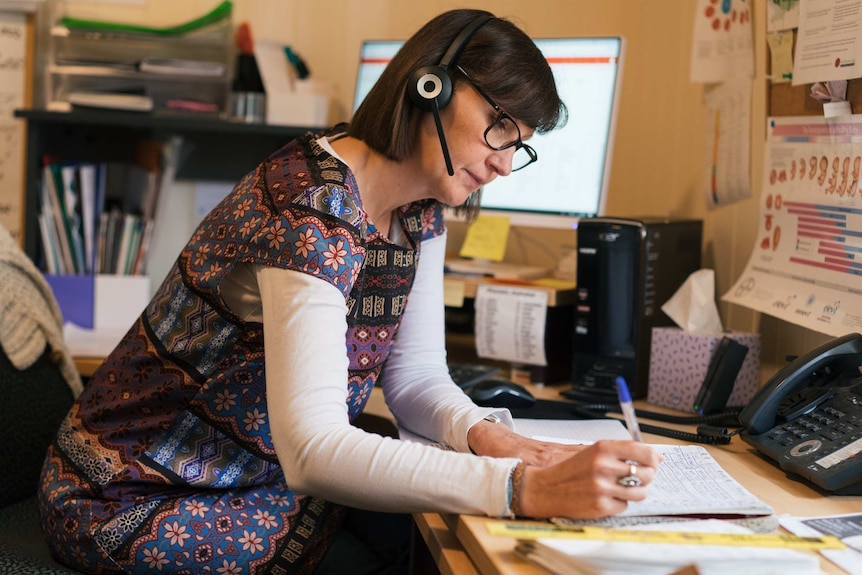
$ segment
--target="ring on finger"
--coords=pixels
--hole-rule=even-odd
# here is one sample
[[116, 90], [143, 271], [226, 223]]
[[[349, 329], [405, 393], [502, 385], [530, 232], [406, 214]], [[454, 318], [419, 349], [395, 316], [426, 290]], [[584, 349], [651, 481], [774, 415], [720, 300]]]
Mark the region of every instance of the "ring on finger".
[[631, 460], [627, 460], [626, 462], [629, 466], [629, 475], [618, 478], [618, 484], [624, 487], [637, 487], [642, 485], [642, 480], [637, 475], [637, 469], [638, 471], [637, 463]]

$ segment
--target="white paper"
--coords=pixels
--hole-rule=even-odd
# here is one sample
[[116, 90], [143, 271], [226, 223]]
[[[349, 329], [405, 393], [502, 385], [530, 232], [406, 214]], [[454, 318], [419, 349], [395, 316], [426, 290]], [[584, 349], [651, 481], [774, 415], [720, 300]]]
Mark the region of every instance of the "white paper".
[[862, 0], [799, 0], [799, 23], [792, 81], [792, 85], [798, 85], [831, 80], [846, 80], [862, 77], [862, 5]]
[[518, 434], [538, 440], [568, 444], [589, 444], [602, 439], [631, 439], [631, 436], [621, 422], [615, 419], [579, 420], [562, 420], [515, 418], [514, 427]]
[[700, 269], [690, 275], [671, 297], [661, 308], [663, 312], [685, 331], [691, 333], [722, 333], [722, 326], [715, 299], [715, 275], [713, 269]]
[[629, 502], [627, 509], [617, 516], [679, 515], [684, 514], [730, 514], [771, 515], [774, 511], [741, 485], [720, 466], [704, 447], [696, 445], [661, 445], [652, 445], [664, 458], [653, 481], [647, 486], [648, 496], [644, 501]]
[[812, 517], [780, 517], [780, 525], [795, 535], [816, 537], [823, 535], [832, 535], [840, 538], [849, 548], [842, 550], [819, 550], [822, 555], [840, 567], [847, 571], [849, 575], [862, 575], [862, 513]]
[[[619, 420], [611, 419], [583, 420], [562, 420], [513, 418], [514, 431], [519, 434], [532, 439], [565, 444], [590, 444], [602, 439], [630, 439], [630, 435]], [[435, 446], [447, 450], [451, 450], [450, 446], [432, 441], [399, 426], [399, 436], [401, 440]]]
[[94, 292], [94, 329], [99, 330], [114, 331], [118, 330], [125, 332], [135, 322], [146, 306], [150, 297], [150, 278], [146, 276], [103, 275], [95, 275]]
[[799, 19], [799, 0], [771, 0], [766, 3], [767, 7], [767, 31], [771, 33], [779, 31], [790, 30], [798, 27]]
[[531, 365], [547, 365], [544, 343], [548, 298], [548, 293], [544, 290], [506, 286], [488, 285], [479, 285], [475, 300], [475, 327], [477, 356]]
[[813, 116], [770, 118], [767, 133], [759, 224], [756, 238], [747, 267], [723, 299], [816, 331], [837, 337], [862, 329], [862, 291], [858, 288], [862, 265], [857, 258], [862, 245], [859, 235], [862, 225], [862, 116], [854, 115], [831, 120]]
[[[652, 445], [664, 458], [653, 481], [647, 486], [648, 496], [644, 501], [630, 502], [624, 512], [608, 519], [623, 518], [636, 517], [697, 514], [710, 515], [738, 515], [765, 516], [774, 514], [772, 508], [748, 491], [720, 466], [704, 447], [697, 445], [680, 445], [657, 444]], [[556, 422], [540, 432], [553, 436], [548, 441], [565, 440], [578, 439], [581, 433], [598, 440], [605, 433], [612, 433], [622, 439], [629, 438], [627, 431], [612, 431], [613, 427], [598, 432], [598, 421], [575, 422], [568, 428], [562, 427], [563, 422]], [[535, 433], [540, 424], [535, 420], [520, 420], [515, 420], [516, 430], [520, 433]], [[614, 421], [621, 429], [622, 425], [618, 420]]]
[[[779, 548], [622, 542], [554, 538], [546, 538], [537, 540], [539, 550], [549, 550], [564, 564], [568, 560], [568, 568], [560, 564], [563, 570], [558, 572], [572, 572], [572, 565], [588, 565], [604, 575], [638, 573], [667, 575], [686, 565], [696, 565], [698, 574], [707, 575], [782, 575], [801, 574], [808, 575], [820, 573], [817, 555]], [[749, 534], [750, 530], [725, 521], [711, 520], [699, 520], [637, 526], [637, 530], [649, 530], [687, 532]]]
[[22, 120], [14, 118], [13, 111], [24, 106], [25, 71], [25, 60], [27, 33], [25, 22], [26, 16], [22, 13], [0, 12], [0, 185], [0, 224], [7, 229], [12, 237], [18, 239], [21, 233], [21, 226], [23, 207], [23, 167], [25, 147], [23, 143], [25, 126]]
[[698, 0], [695, 15], [690, 76], [693, 83], [712, 83], [741, 78], [754, 78], [754, 55], [752, 33], [752, 9], [748, 0], [723, 0], [719, 3], [712, 0]]
[[63, 337], [71, 355], [75, 357], [106, 357], [112, 352], [125, 334], [127, 330], [119, 327], [99, 330], [82, 328], [72, 323], [64, 323], [63, 328]]
[[257, 40], [254, 44], [255, 59], [259, 70], [266, 94], [271, 95], [294, 92], [293, 80], [289, 62], [285, 53], [283, 44], [275, 41], [267, 40]]
[[726, 82], [706, 92], [704, 98], [707, 116], [706, 120], [706, 152], [704, 178], [706, 204], [709, 209], [730, 204], [751, 197], [750, 174], [751, 82], [748, 78]]

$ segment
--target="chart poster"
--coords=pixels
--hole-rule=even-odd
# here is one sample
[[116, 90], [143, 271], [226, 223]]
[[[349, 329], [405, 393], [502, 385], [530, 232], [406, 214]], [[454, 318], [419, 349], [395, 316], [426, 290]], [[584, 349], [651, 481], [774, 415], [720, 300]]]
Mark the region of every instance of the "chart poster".
[[690, 81], [694, 83], [714, 83], [741, 78], [752, 78], [754, 74], [754, 51], [753, 47], [752, 12], [749, 0], [698, 0], [695, 14], [693, 39], [691, 53]]
[[757, 238], [747, 266], [737, 283], [721, 298], [810, 329], [837, 337], [862, 330], [862, 185], [862, 114], [829, 120], [819, 117], [787, 117], [769, 118]]
[[704, 100], [707, 112], [706, 123], [706, 151], [704, 181], [707, 207], [711, 209], [746, 199], [751, 198], [750, 171], [750, 134], [751, 80], [741, 79], [716, 85], [705, 93]]

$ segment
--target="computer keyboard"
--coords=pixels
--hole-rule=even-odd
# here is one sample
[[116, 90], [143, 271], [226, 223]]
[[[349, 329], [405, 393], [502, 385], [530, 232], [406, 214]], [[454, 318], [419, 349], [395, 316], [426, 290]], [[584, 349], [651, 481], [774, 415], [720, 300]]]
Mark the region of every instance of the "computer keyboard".
[[449, 362], [448, 366], [451, 377], [459, 387], [466, 390], [480, 382], [490, 378], [500, 372], [500, 368], [485, 364], [461, 362]]

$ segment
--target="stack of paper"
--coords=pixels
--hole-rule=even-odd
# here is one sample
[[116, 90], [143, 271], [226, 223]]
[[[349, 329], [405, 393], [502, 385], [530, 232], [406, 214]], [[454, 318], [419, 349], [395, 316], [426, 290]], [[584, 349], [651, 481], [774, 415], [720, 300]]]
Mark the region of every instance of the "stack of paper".
[[[696, 566], [698, 575], [809, 575], [819, 573], [819, 560], [816, 555], [784, 548], [662, 543], [646, 543], [556, 538], [548, 538], [520, 542], [516, 552], [553, 573], [582, 573], [588, 575], [627, 575], [633, 573], [641, 575], [669, 575], [686, 566]], [[745, 528], [720, 520], [698, 520], [637, 527], [641, 530], [652, 528], [663, 531], [714, 533], [752, 533]]]

